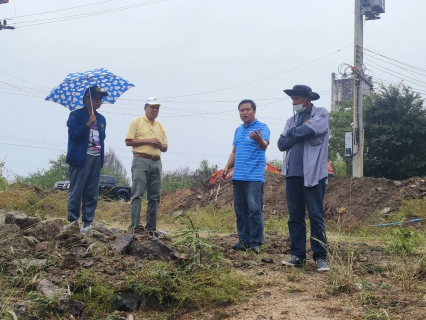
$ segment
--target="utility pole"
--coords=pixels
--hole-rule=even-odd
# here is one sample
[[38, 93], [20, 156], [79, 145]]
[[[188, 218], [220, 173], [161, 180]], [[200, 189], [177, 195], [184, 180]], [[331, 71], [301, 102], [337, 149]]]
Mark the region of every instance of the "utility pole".
[[[7, 26], [7, 21], [5, 20], [7, 19], [3, 20], [3, 25], [0, 19], [0, 31], [4, 29], [14, 30], [16, 28], [12, 26]], [[0, 0], [0, 4], [2, 4], [9, 3], [9, 0]]]
[[0, 19], [0, 31], [4, 29], [14, 30], [16, 28], [12, 26], [7, 26], [7, 21], [5, 20], [3, 21], [3, 25]]
[[367, 83], [372, 88], [372, 84], [363, 73], [363, 33], [364, 15], [366, 16], [365, 20], [371, 20], [380, 19], [379, 13], [384, 13], [384, 5], [385, 0], [355, 0], [355, 17], [354, 40], [354, 68], [351, 69], [354, 73], [354, 87], [353, 96], [354, 100], [353, 113], [353, 142], [352, 167], [353, 177], [363, 177], [364, 143], [364, 121], [363, 98], [363, 82]]

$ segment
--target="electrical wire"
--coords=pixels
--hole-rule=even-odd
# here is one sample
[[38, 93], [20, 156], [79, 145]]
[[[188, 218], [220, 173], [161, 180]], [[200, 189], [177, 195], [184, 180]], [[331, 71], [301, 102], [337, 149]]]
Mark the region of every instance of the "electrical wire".
[[424, 77], [426, 77], [426, 73], [416, 72], [418, 71], [408, 70], [408, 69], [391, 62], [378, 58], [372, 55], [366, 54], [365, 56], [369, 57], [370, 58], [384, 62], [388, 64], [390, 64], [410, 73], [414, 73]]
[[374, 67], [379, 70], [386, 73], [396, 77], [402, 76], [406, 78], [400, 78], [415, 84], [426, 88], [426, 82], [421, 81], [407, 76], [398, 72], [382, 66], [366, 58], [366, 60], [373, 64]]
[[421, 71], [426, 72], [426, 69], [421, 68], [416, 66], [411, 65], [400, 61], [383, 55], [379, 53], [377, 53], [373, 51], [368, 49], [364, 47], [363, 49], [377, 55], [382, 57], [399, 63], [406, 66], [414, 69], [417, 70]]
[[209, 91], [199, 93], [184, 95], [178, 96], [166, 97], [163, 99], [177, 98], [194, 96], [212, 93], [223, 91], [240, 87], [258, 82], [265, 80], [284, 74], [302, 67], [313, 63], [318, 61], [335, 54], [347, 48], [352, 46], [352, 44], [351, 44], [331, 53], [314, 60], [291, 69], [266, 77], [252, 81], [241, 84], [228, 87]]
[[[15, 16], [11, 18], [7, 18], [10, 19], [14, 19], [31, 16], [47, 14], [55, 12], [66, 11], [75, 9], [79, 8], [84, 7], [95, 5], [102, 3], [113, 1], [114, 0], [104, 0], [106, 1], [102, 1], [78, 6], [74, 7], [70, 7], [62, 9], [55, 10], [37, 13], [29, 14], [27, 15]], [[15, 15], [16, 13], [16, 6], [15, 8]]]
[[[142, 3], [128, 6], [119, 7], [98, 12], [94, 13], [81, 14], [72, 16], [67, 16], [55, 18], [39, 20], [36, 20], [24, 22], [17, 22], [20, 23], [29, 23], [29, 24], [21, 26], [17, 26], [16, 28], [22, 28], [32, 26], [47, 24], [66, 21], [71, 20], [79, 19], [88, 17], [100, 15], [126, 10], [158, 3], [168, 1], [166, 0], [154, 0]], [[36, 22], [37, 21], [44, 21], [46, 22], [35, 23], [31, 24], [32, 22]], [[54, 21], [47, 21], [48, 20], [56, 20]]]

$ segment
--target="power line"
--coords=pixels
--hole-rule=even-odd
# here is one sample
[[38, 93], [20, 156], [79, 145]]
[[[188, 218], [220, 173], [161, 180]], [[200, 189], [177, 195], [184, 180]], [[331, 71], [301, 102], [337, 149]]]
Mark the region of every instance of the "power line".
[[[102, 1], [79, 6], [66, 8], [62, 9], [55, 10], [37, 13], [25, 15], [10, 17], [6, 19], [14, 19], [31, 16], [37, 15], [41, 15], [55, 12], [64, 11], [75, 9], [79, 8], [84, 7], [95, 5], [102, 3], [113, 1], [114, 0], [104, 0], [106, 1]], [[15, 8], [15, 12], [16, 14], [16, 10]]]
[[426, 72], [426, 70], [419, 67], [414, 66], [397, 60], [383, 55], [375, 52], [366, 48], [364, 45], [363, 49], [372, 53], [380, 56], [385, 58], [399, 63], [405, 65], [414, 69]]
[[[426, 82], [421, 81], [416, 79], [414, 79], [398, 72], [382, 66], [366, 58], [366, 60], [371, 61], [369, 62], [376, 66], [372, 66], [375, 68], [376, 68], [381, 71], [396, 77], [400, 77], [398, 75], [405, 77], [406, 78], [400, 78], [410, 82], [415, 83], [415, 84], [426, 88], [425, 83], [426, 85]], [[390, 71], [394, 73], [387, 72]], [[395, 73], [399, 75], [392, 74]], [[386, 70], [383, 70], [384, 68]], [[389, 71], [384, 71], [387, 70]], [[412, 80], [407, 80], [410, 79]], [[383, 69], [381, 69], [382, 67]], [[407, 78], [409, 79], [406, 79]], [[420, 84], [421, 83], [423, 84]]]
[[19, 80], [24, 82], [29, 83], [43, 88], [50, 89], [47, 87], [36, 84], [32, 82], [27, 81], [20, 78], [16, 77], [4, 72], [0, 71], [0, 73], [4, 74], [8, 76]]
[[273, 75], [263, 78], [249, 82], [220, 89], [209, 91], [198, 93], [186, 95], [177, 96], [169, 97], [164, 98], [164, 99], [177, 98], [185, 97], [194, 96], [212, 93], [231, 89], [251, 84], [268, 79], [278, 76], [297, 69], [323, 59], [330, 56], [335, 54], [353, 45], [351, 44], [338, 50], [319, 58], [291, 69], [281, 72], [277, 74]]
[[376, 57], [372, 55], [366, 54], [366, 56], [371, 58], [377, 60], [384, 62], [388, 64], [390, 64], [410, 73], [414, 73], [425, 77], [426, 75], [426, 74], [425, 74], [411, 70], [408, 69], [398, 65], [398, 64], [387, 61]]
[[[111, 13], [129, 9], [131, 9], [139, 7], [158, 3], [168, 1], [166, 0], [154, 0], [142, 3], [128, 6], [119, 7], [98, 12], [94, 13], [81, 14], [72, 16], [67, 16], [55, 18], [45, 19], [39, 20], [35, 20], [24, 22], [17, 22], [20, 23], [30, 23], [38, 21], [45, 21], [45, 22], [36, 23], [15, 27], [18, 28], [22, 28], [26, 27], [39, 25], [65, 21], [84, 18], [94, 16]], [[55, 21], [47, 21], [48, 20], [57, 20]]]

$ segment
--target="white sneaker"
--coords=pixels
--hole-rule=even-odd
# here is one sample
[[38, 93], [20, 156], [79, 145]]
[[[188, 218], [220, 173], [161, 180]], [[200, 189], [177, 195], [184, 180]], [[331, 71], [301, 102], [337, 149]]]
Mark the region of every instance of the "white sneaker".
[[85, 234], [87, 233], [92, 226], [93, 225], [89, 225], [89, 226], [84, 227], [80, 229], [80, 233]]

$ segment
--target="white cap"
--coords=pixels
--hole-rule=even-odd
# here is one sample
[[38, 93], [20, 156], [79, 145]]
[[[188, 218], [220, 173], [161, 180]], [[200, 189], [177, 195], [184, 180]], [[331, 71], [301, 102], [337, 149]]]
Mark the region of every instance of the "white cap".
[[150, 97], [145, 101], [145, 105], [148, 104], [148, 105], [152, 105], [161, 106], [160, 102], [159, 101], [156, 97]]

